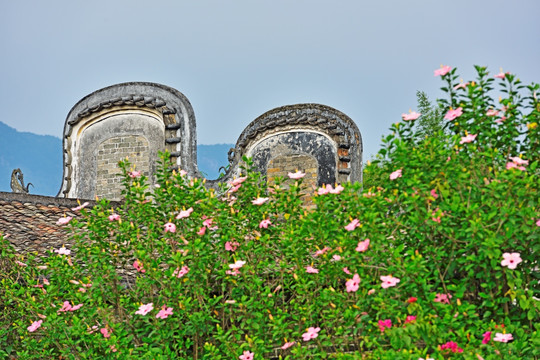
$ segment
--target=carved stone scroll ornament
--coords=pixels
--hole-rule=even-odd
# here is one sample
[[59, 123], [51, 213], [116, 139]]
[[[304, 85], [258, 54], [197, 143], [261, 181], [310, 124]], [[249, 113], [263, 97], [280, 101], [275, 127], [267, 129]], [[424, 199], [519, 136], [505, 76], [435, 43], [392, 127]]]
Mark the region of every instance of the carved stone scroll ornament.
[[34, 184], [28, 183], [25, 188], [24, 181], [24, 177], [22, 172], [19, 168], [12, 170], [11, 181], [11, 186], [12, 192], [17, 193], [29, 193], [29, 186]]

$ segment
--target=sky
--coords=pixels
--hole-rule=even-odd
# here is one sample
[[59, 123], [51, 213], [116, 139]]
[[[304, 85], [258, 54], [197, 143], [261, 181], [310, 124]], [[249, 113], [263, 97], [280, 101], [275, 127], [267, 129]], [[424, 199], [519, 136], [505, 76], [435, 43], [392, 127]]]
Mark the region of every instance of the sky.
[[360, 0], [157, 0], [151, 1], [129, 0], [53, 0], [49, 1], [33, 0], [15, 1], [3, 0], [0, 20], [0, 120], [18, 130], [61, 137], [67, 113], [81, 98], [98, 89], [121, 82], [144, 81], [159, 83], [175, 88], [188, 97], [195, 111], [198, 144], [235, 143], [246, 126], [264, 112], [280, 106], [301, 103], [321, 103], [342, 111], [355, 121], [362, 134], [364, 145], [364, 158], [368, 159], [378, 151], [382, 138], [392, 123], [399, 121], [402, 113], [416, 109], [416, 91], [425, 91], [431, 100], [442, 97], [441, 80], [432, 74], [441, 64], [456, 67], [466, 82], [475, 76], [474, 65], [488, 66], [493, 75], [501, 70], [517, 74], [525, 83], [540, 82], [540, 0], [455, 0], [451, 1], [421, 0], [364, 1]]

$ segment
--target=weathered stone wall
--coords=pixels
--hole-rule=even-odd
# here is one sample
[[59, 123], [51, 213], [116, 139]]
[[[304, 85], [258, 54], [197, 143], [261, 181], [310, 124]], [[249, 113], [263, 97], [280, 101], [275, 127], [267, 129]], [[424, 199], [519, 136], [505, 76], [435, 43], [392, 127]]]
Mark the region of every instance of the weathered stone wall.
[[119, 161], [124, 160], [128, 157], [135, 170], [141, 171], [144, 175], [149, 176], [150, 166], [150, 154], [148, 141], [142, 136], [117, 136], [104, 141], [97, 147], [97, 161], [96, 194], [99, 198], [116, 199], [121, 199], [122, 181], [121, 170], [118, 165]]

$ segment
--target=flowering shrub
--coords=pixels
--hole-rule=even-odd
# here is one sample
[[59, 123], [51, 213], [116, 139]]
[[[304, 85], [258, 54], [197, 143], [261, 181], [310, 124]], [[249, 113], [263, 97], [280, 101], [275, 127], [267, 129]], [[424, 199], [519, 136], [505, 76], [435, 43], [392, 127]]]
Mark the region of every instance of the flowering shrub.
[[158, 186], [150, 192], [146, 177], [123, 162], [125, 201], [115, 207], [104, 199], [91, 209], [79, 208], [80, 216], [60, 222], [72, 232], [72, 247], [53, 249], [46, 260], [16, 254], [2, 238], [0, 356], [25, 359], [42, 358], [247, 359], [279, 358], [288, 359], [511, 359], [540, 357], [540, 277], [538, 259], [540, 233], [538, 127], [540, 105], [535, 94], [539, 86], [530, 85], [531, 97], [520, 99], [520, 81], [508, 73], [498, 80], [508, 97], [496, 104], [488, 95], [494, 81], [484, 68], [478, 68], [478, 80], [461, 87], [453, 69], [446, 67], [436, 72], [447, 84], [449, 99], [444, 101], [446, 132], [417, 142], [413, 122], [423, 115], [416, 113], [393, 125], [380, 153], [384, 160], [373, 163], [365, 169], [383, 174], [377, 186], [361, 188], [360, 183], [313, 189], [314, 209], [304, 209], [301, 171], [268, 185], [260, 175], [250, 171], [218, 190], [204, 188], [204, 180], [187, 178], [185, 172], [170, 172], [166, 153], [156, 176]]

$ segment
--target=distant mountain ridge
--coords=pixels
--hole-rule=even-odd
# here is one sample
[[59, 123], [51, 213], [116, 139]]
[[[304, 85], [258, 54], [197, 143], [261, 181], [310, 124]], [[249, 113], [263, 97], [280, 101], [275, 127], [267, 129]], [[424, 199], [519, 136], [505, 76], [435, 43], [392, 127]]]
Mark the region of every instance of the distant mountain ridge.
[[[34, 187], [30, 186], [30, 193], [49, 196], [56, 196], [60, 188], [63, 168], [62, 143], [60, 138], [48, 135], [39, 135], [28, 132], [20, 132], [0, 121], [0, 191], [11, 192], [10, 181], [13, 169], [20, 168], [24, 175], [25, 184], [31, 182]], [[211, 145], [197, 145], [197, 160], [200, 171], [209, 179], [216, 179], [219, 175], [219, 168], [228, 166], [227, 152], [235, 144], [215, 144]]]

